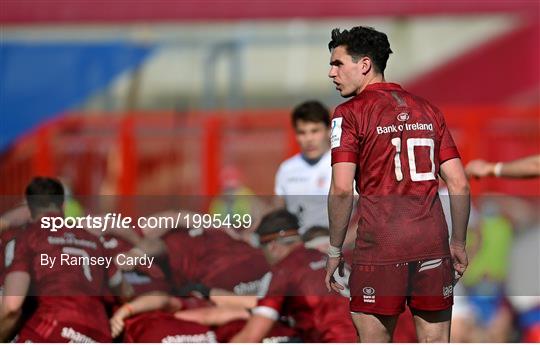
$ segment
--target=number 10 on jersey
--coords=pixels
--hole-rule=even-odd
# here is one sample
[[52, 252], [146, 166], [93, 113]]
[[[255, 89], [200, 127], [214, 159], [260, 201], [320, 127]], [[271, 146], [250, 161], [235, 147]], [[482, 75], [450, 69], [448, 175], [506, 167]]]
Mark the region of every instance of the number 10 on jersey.
[[[410, 174], [411, 180], [415, 182], [422, 181], [435, 180], [434, 148], [434, 140], [430, 138], [409, 138], [406, 142]], [[431, 164], [431, 172], [417, 173], [416, 168], [416, 161], [414, 147], [429, 146], [429, 156]], [[403, 172], [402, 172], [400, 155], [401, 151], [401, 138], [393, 138], [391, 141], [392, 145], [396, 147], [396, 152], [394, 157], [395, 173], [397, 181], [403, 180]]]

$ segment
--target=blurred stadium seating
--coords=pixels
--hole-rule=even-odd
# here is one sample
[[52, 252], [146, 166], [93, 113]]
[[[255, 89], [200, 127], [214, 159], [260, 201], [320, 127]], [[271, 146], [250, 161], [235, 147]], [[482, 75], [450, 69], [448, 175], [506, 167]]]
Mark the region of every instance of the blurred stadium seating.
[[[4, 153], [0, 165], [4, 177], [0, 183], [0, 192], [4, 195], [18, 195], [33, 175], [54, 175], [68, 177], [77, 195], [97, 195], [107, 172], [106, 165], [111, 151], [116, 151], [121, 167], [118, 178], [118, 194], [123, 195], [214, 195], [218, 193], [219, 172], [225, 165], [233, 164], [243, 171], [245, 183], [261, 196], [273, 194], [273, 177], [280, 161], [296, 152], [296, 144], [289, 123], [289, 110], [226, 111], [191, 112], [184, 114], [157, 111], [116, 114], [94, 114], [90, 116], [72, 113], [42, 125], [19, 139], [10, 151]], [[493, 160], [511, 160], [518, 152], [522, 155], [533, 154], [539, 146], [538, 117], [540, 110], [537, 106], [522, 107], [498, 106], [456, 106], [443, 108], [465, 162], [477, 156]], [[497, 181], [488, 179], [474, 184], [473, 192], [477, 194], [488, 191], [519, 195], [538, 195], [540, 181]]]

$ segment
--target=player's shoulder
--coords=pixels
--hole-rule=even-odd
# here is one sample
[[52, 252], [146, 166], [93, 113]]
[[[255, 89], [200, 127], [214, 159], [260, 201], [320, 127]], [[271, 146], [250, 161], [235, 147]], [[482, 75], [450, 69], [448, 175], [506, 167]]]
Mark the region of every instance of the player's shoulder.
[[364, 90], [359, 94], [338, 105], [335, 109], [333, 118], [340, 117], [351, 115], [359, 115], [363, 113], [366, 108], [376, 103], [382, 99], [387, 97], [384, 93], [374, 90]]
[[32, 222], [19, 227], [12, 228], [4, 235], [11, 237], [15, 237], [20, 240], [20, 239], [24, 239], [25, 242], [32, 240], [36, 240], [39, 241], [44, 238], [48, 231], [49, 230], [45, 231], [45, 229], [41, 229], [39, 222]]
[[436, 106], [430, 101], [422, 96], [408, 92], [408, 91], [404, 90], [405, 93], [407, 93], [408, 97], [411, 98], [416, 106], [419, 106], [428, 110], [433, 114], [438, 115], [442, 114], [441, 113], [440, 109]]
[[19, 227], [11, 227], [1, 231], [0, 234], [0, 244], [8, 241], [14, 238], [23, 231], [25, 230], [26, 226], [23, 226]]
[[309, 263], [313, 262], [315, 260], [322, 259], [326, 260], [326, 256], [319, 251], [315, 249], [307, 248], [302, 245], [295, 249], [283, 260], [277, 265], [281, 264], [288, 269], [295, 270], [301, 268], [303, 269], [309, 267]]
[[334, 117], [338, 117], [343, 116], [343, 114], [350, 112], [353, 112], [358, 106], [362, 104], [365, 100], [363, 102], [361, 95], [358, 95], [342, 103], [337, 106], [336, 107], [334, 111]]

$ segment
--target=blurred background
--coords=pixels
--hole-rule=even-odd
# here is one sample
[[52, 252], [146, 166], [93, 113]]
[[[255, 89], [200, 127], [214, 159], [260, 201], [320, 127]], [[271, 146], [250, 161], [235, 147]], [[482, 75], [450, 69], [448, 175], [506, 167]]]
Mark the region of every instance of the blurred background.
[[[116, 178], [109, 192], [122, 195], [155, 194], [211, 195], [218, 192], [220, 169], [232, 164], [241, 170], [246, 184], [259, 194], [273, 194], [273, 177], [280, 161], [297, 151], [289, 119], [291, 108], [308, 99], [319, 99], [332, 109], [342, 101], [327, 76], [329, 57], [327, 46], [332, 28], [367, 24], [387, 33], [393, 50], [386, 73], [387, 80], [401, 83], [405, 88], [426, 98], [442, 108], [465, 161], [478, 157], [498, 161], [539, 152], [540, 55], [539, 8], [538, 1], [346, 1], [337, 4], [326, 1], [173, 1], [3, 0], [1, 4], [0, 97], [1, 120], [0, 135], [1, 194], [19, 194], [32, 174], [65, 175], [76, 194], [98, 194], [111, 171], [106, 162], [117, 159]], [[498, 182], [488, 181], [472, 185], [475, 192], [493, 190], [532, 195], [539, 194], [539, 182]]]
[[[289, 119], [292, 107], [303, 101], [316, 98], [332, 109], [342, 101], [327, 76], [329, 57], [327, 46], [332, 28], [349, 28], [356, 25], [372, 26], [388, 34], [393, 51], [385, 77], [441, 107], [465, 162], [478, 158], [501, 162], [540, 153], [540, 6], [538, 1], [282, 1], [206, 1], [2, 0], [0, 4], [1, 41], [0, 52], [0, 196], [20, 195], [33, 175], [59, 176], [77, 196], [104, 195], [219, 195], [225, 178], [247, 187], [256, 195], [273, 195], [274, 176], [281, 161], [299, 151]], [[506, 297], [528, 293], [508, 292], [508, 280], [519, 286], [521, 277], [508, 278], [513, 254], [528, 247], [527, 255], [516, 256], [538, 262], [540, 242], [538, 216], [540, 180], [505, 180], [490, 178], [471, 182], [476, 212], [471, 231], [471, 253], [479, 255], [466, 284], [468, 291], [478, 288], [496, 299], [467, 302], [477, 310], [474, 323], [481, 334], [467, 341], [519, 340], [524, 323], [519, 314], [530, 307]], [[538, 308], [533, 317], [540, 319]], [[464, 337], [475, 333], [464, 331]]]

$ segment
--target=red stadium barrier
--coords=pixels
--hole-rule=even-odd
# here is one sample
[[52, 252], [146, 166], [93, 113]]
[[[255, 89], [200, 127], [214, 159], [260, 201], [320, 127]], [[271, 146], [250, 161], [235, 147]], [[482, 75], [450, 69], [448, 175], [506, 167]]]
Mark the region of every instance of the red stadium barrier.
[[[75, 194], [82, 195], [115, 194], [120, 195], [216, 195], [220, 188], [219, 174], [223, 167], [233, 165], [241, 171], [243, 182], [258, 194], [272, 194], [275, 173], [280, 162], [297, 151], [294, 134], [290, 127], [289, 110], [246, 110], [234, 111], [175, 113], [165, 111], [91, 114], [72, 113], [47, 123], [21, 138], [1, 158], [0, 167], [3, 177], [0, 181], [0, 195], [20, 195], [33, 175], [60, 175], [70, 183]], [[514, 159], [526, 155], [540, 152], [540, 107], [510, 107], [477, 106], [473, 107], [442, 107], [465, 162], [475, 158], [483, 158], [494, 161]], [[518, 195], [540, 195], [540, 184], [538, 180], [525, 181], [486, 179], [481, 181], [472, 181], [473, 194], [492, 191]]]

